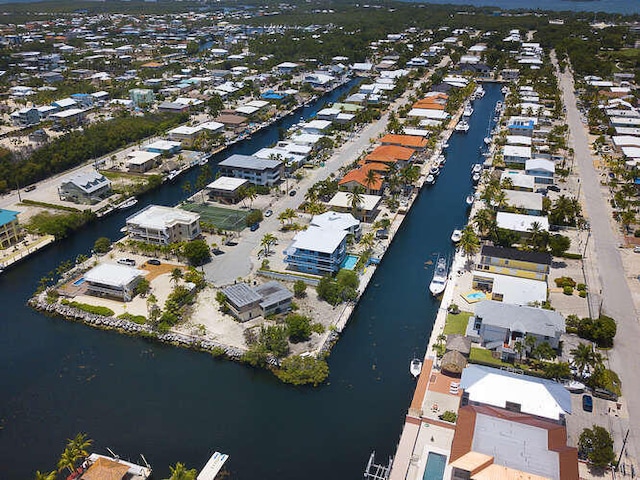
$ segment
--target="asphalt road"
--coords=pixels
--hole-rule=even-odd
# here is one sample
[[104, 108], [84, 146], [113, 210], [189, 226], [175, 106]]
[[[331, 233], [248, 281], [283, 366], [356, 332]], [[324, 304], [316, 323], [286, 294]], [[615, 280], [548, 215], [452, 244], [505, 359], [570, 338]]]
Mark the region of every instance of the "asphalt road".
[[[598, 173], [594, 167], [585, 126], [581, 122], [574, 93], [574, 83], [570, 73], [559, 73], [560, 88], [567, 111], [567, 120], [570, 130], [570, 145], [574, 148], [576, 161], [580, 172], [583, 198], [590, 225], [593, 245], [597, 255], [597, 265], [593, 265], [594, 270], [598, 271], [602, 288], [602, 311], [617, 320], [618, 327], [614, 347], [609, 353], [610, 368], [618, 373], [622, 381], [624, 398], [629, 412], [630, 432], [627, 448], [629, 454], [637, 459], [640, 437], [640, 384], [637, 380], [637, 354], [636, 346], [640, 344], [640, 329], [634, 304], [626, 281], [624, 268], [618, 246], [622, 240], [618, 232], [614, 232], [611, 227], [606, 201], [602, 194]], [[591, 255], [587, 255], [586, 262], [593, 261]], [[621, 448], [618, 443], [615, 448]]]

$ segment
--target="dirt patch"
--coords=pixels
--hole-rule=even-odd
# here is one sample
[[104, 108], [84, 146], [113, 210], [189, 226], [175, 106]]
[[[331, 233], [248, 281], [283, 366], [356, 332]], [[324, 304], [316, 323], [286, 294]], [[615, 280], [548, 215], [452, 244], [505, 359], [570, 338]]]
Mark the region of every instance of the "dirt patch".
[[153, 265], [146, 263], [140, 266], [145, 269], [144, 270], [149, 272], [145, 277], [148, 281], [152, 281], [159, 276], [165, 274], [170, 273], [176, 268], [180, 268], [183, 272], [187, 269], [183, 266], [177, 264], [163, 263], [160, 265]]

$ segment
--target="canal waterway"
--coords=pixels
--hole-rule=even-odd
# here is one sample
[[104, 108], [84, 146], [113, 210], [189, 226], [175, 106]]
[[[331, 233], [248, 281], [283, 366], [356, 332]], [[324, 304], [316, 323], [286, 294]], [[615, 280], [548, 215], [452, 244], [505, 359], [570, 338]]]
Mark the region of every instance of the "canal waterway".
[[[216, 360], [205, 354], [176, 348], [43, 316], [24, 305], [40, 278], [63, 261], [88, 252], [97, 236], [117, 238], [126, 214], [117, 214], [93, 224], [73, 237], [59, 243], [0, 276], [0, 461], [1, 479], [31, 479], [35, 470], [53, 469], [67, 438], [84, 431], [95, 439], [98, 452], [108, 446], [123, 457], [135, 458], [142, 452], [156, 470], [155, 479], [168, 477], [168, 465], [180, 461], [199, 469], [215, 449], [231, 454], [228, 466], [233, 478], [281, 479], [303, 477], [310, 479], [359, 478], [372, 448], [380, 455], [393, 454], [414, 386], [408, 370], [411, 357], [423, 354], [439, 304], [427, 294], [433, 267], [429, 264], [438, 252], [452, 256], [451, 231], [466, 221], [465, 197], [471, 191], [470, 166], [480, 159], [478, 153], [496, 102], [501, 99], [500, 86], [488, 84], [485, 97], [477, 101], [468, 134], [453, 134], [448, 150], [447, 163], [436, 185], [422, 191], [394, 240], [329, 359], [331, 373], [328, 384], [315, 389], [285, 386], [269, 373], [224, 360]], [[278, 127], [287, 128], [301, 116], [307, 117], [345, 92], [337, 91], [315, 105], [233, 147], [229, 153], [250, 153], [277, 140]], [[194, 180], [198, 171], [187, 173], [179, 183], [165, 186], [141, 199], [141, 203], [175, 204], [183, 198], [181, 183]]]

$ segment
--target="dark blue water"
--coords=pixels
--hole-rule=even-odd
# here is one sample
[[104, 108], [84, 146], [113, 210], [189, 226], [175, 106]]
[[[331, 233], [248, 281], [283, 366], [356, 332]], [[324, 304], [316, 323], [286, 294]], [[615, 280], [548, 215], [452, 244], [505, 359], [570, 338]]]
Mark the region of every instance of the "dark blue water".
[[[125, 457], [143, 453], [156, 470], [156, 479], [168, 475], [168, 465], [180, 461], [200, 469], [214, 449], [231, 454], [228, 466], [235, 478], [277, 479], [303, 477], [310, 479], [359, 478], [373, 447], [382, 455], [394, 453], [414, 385], [408, 371], [410, 358], [423, 353], [438, 305], [425, 293], [432, 272], [423, 265], [437, 252], [451, 253], [450, 232], [465, 221], [465, 197], [470, 191], [469, 168], [476, 160], [495, 102], [501, 98], [499, 86], [487, 85], [487, 95], [477, 103], [469, 133], [451, 138], [447, 165], [435, 186], [421, 193], [329, 359], [331, 373], [328, 384], [316, 389], [294, 388], [282, 384], [268, 373], [196, 353], [42, 316], [23, 305], [41, 277], [63, 260], [88, 251], [97, 235], [115, 235], [126, 215], [112, 216], [0, 276], [0, 369], [0, 479], [29, 479], [36, 469], [52, 469], [67, 439], [82, 430], [95, 439], [97, 451], [107, 446]], [[142, 202], [175, 203], [183, 196], [179, 183], [148, 195]], [[239, 146], [237, 151], [251, 152], [276, 139], [277, 130], [254, 136], [251, 146]]]
[[447, 4], [465, 6], [470, 5], [476, 7], [495, 7], [507, 10], [513, 10], [517, 9], [530, 10], [569, 11], [579, 11], [613, 13], [629, 14], [636, 14], [640, 13], [640, 0], [537, 0], [533, 1], [527, 0], [428, 0], [424, 1], [416, 0], [402, 0], [415, 3]]

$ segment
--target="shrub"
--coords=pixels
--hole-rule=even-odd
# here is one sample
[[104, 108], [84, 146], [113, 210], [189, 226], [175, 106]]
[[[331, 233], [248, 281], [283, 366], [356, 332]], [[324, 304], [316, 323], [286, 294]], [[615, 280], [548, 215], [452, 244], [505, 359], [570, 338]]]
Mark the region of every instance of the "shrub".
[[216, 346], [211, 349], [210, 353], [214, 358], [218, 358], [226, 355], [226, 352], [224, 348]]
[[310, 318], [299, 314], [289, 314], [285, 319], [289, 338], [292, 343], [297, 343], [309, 340], [312, 332]]
[[201, 265], [207, 262], [211, 259], [211, 255], [209, 247], [205, 240], [195, 240], [187, 242], [183, 245], [181, 254], [188, 260], [190, 264], [196, 266]]
[[577, 284], [576, 289], [579, 291], [586, 291], [586, 284], [582, 283], [578, 283], [580, 284]]
[[580, 435], [578, 445], [579, 450], [586, 455], [590, 463], [596, 467], [603, 468], [608, 466], [614, 461], [616, 456], [613, 449], [614, 443], [612, 437], [606, 429], [594, 424], [592, 429], [586, 428]]
[[293, 288], [295, 297], [300, 298], [305, 296], [306, 292], [307, 285], [306, 284], [303, 280], [297, 280], [294, 284]]
[[563, 293], [566, 295], [572, 295], [573, 293], [574, 288], [573, 287], [569, 285], [565, 285], [563, 288]]
[[147, 320], [145, 316], [141, 315], [134, 315], [127, 312], [126, 312], [117, 316], [118, 319], [122, 319], [126, 320], [131, 321], [138, 324], [145, 324]]
[[580, 290], [579, 292], [579, 296], [582, 298], [586, 298], [587, 296], [587, 291], [585, 290]]
[[93, 249], [96, 253], [106, 253], [110, 250], [111, 246], [111, 242], [109, 238], [105, 237], [100, 237], [95, 241]]
[[115, 315], [114, 311], [108, 308], [108, 307], [92, 305], [73, 301], [69, 301], [63, 300], [62, 303], [64, 304], [83, 311], [94, 314], [107, 317], [112, 317]]
[[577, 327], [577, 332], [580, 337], [583, 338], [594, 341], [599, 348], [608, 348], [613, 346], [613, 341], [617, 331], [617, 326], [615, 320], [610, 317], [602, 315], [597, 319], [585, 318], [581, 319]]
[[272, 353], [275, 357], [280, 358], [286, 356], [289, 352], [289, 345], [287, 339], [287, 329], [281, 326], [268, 326], [266, 327], [262, 326], [260, 332], [258, 339], [258, 343], [264, 347], [268, 353]]
[[555, 281], [557, 287], [562, 287], [569, 286], [573, 288], [576, 286], [576, 282], [570, 277], [559, 277], [554, 280], [554, 283]]
[[296, 355], [284, 359], [280, 368], [275, 373], [279, 379], [286, 383], [290, 383], [296, 385], [303, 385], [310, 384], [316, 386], [326, 380], [329, 373], [329, 369], [325, 360], [315, 358], [311, 356], [302, 356]]
[[446, 411], [438, 417], [440, 418], [440, 419], [447, 422], [454, 423], [455, 423], [457, 419], [457, 415], [455, 412], [451, 411]]
[[250, 226], [263, 220], [263, 215], [261, 211], [259, 210], [254, 210], [256, 209], [250, 211], [246, 218], [246, 226]]

